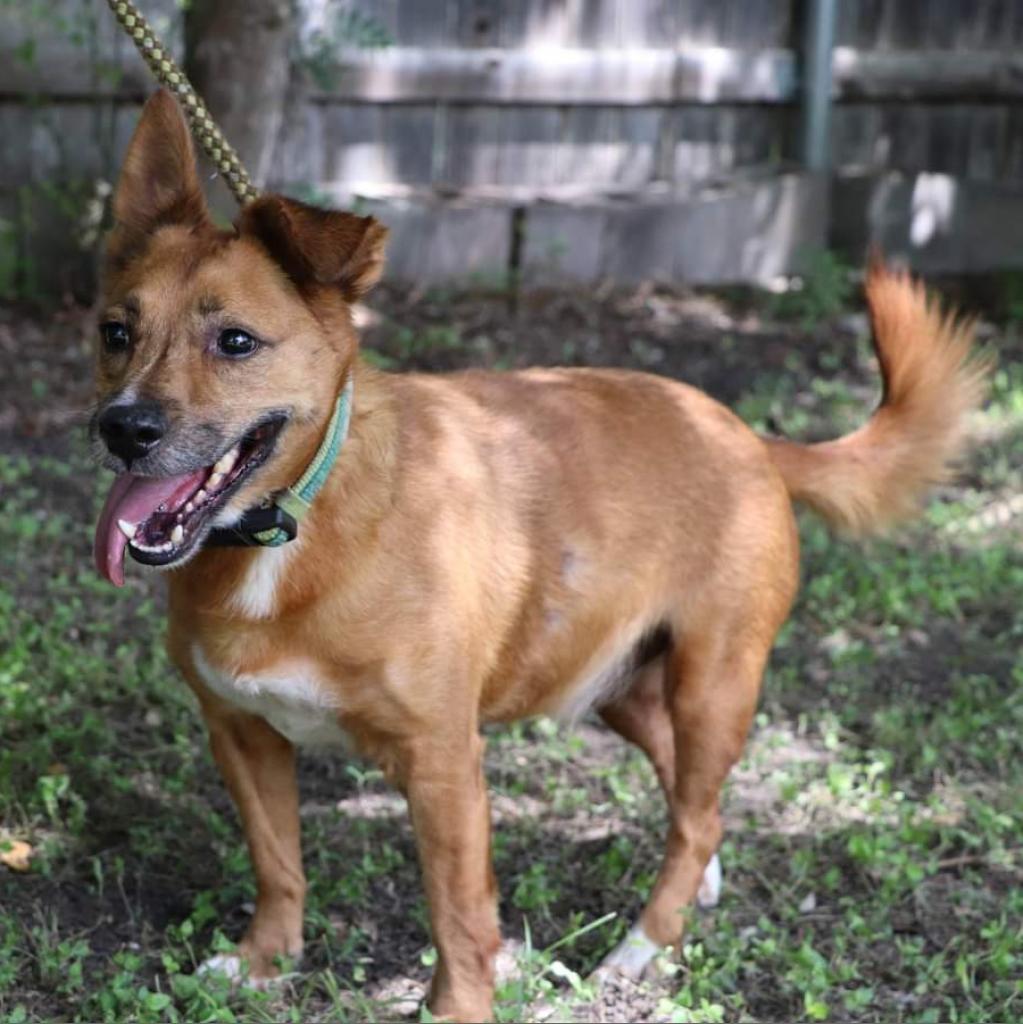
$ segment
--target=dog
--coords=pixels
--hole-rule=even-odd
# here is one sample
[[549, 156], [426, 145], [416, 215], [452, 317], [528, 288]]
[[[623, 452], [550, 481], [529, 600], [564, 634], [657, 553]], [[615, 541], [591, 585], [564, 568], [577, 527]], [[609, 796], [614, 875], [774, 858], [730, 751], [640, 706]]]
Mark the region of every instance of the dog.
[[499, 935], [480, 726], [544, 714], [573, 719], [590, 709], [651, 759], [670, 811], [664, 859], [648, 904], [606, 967], [638, 976], [659, 949], [679, 943], [685, 910], [701, 888], [714, 899], [721, 786], [743, 749], [770, 649], [797, 590], [798, 543], [792, 503], [809, 505], [840, 531], [869, 534], [913, 513], [927, 487], [945, 478], [963, 444], [964, 419], [983, 399], [988, 365], [971, 355], [971, 326], [942, 312], [908, 276], [872, 263], [865, 287], [885, 391], [867, 425], [838, 440], [808, 445], [758, 436], [718, 402], [684, 383], [635, 372], [570, 368], [444, 375], [385, 374], [360, 361], [351, 309], [383, 272], [386, 231], [374, 218], [316, 208], [268, 194], [246, 205], [231, 230], [214, 226], [203, 197], [187, 126], [169, 92], [149, 99], [129, 145], [115, 193], [103, 276], [104, 304], [97, 346], [97, 403], [90, 430], [103, 463], [117, 474], [96, 530], [95, 557], [101, 574], [121, 585], [125, 556], [169, 570], [169, 653], [199, 701], [215, 761], [240, 813], [258, 887], [256, 910], [235, 955], [215, 957], [212, 967], [261, 983], [302, 950], [304, 888], [294, 756], [296, 745], [342, 742], [377, 764], [409, 802], [438, 958], [427, 1001], [436, 1016], [467, 1022], [490, 1018]]

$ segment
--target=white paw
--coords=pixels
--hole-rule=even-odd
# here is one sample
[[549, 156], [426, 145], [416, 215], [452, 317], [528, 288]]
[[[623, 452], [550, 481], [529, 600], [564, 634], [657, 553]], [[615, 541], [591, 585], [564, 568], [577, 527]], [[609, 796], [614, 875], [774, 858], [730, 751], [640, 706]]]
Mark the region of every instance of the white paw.
[[723, 875], [719, 856], [716, 852], [708, 863], [696, 896], [696, 904], [703, 909], [709, 909], [715, 907], [720, 899]]
[[258, 991], [264, 991], [271, 987], [280, 983], [293, 975], [285, 974], [270, 978], [266, 977], [256, 978], [249, 977], [247, 966], [241, 957], [236, 954], [217, 954], [205, 960], [197, 970], [197, 974], [202, 975], [220, 974], [234, 985], [240, 985]]
[[220, 974], [233, 982], [241, 980], [245, 973], [241, 958], [234, 954], [217, 954], [208, 958], [199, 966], [197, 971], [198, 975]]
[[494, 974], [499, 985], [522, 976], [523, 972], [520, 960], [524, 947], [522, 943], [514, 939], [504, 939], [494, 959]]
[[604, 959], [597, 970], [597, 974], [606, 973], [617, 973], [638, 981], [647, 967], [657, 954], [661, 951], [661, 947], [648, 938], [643, 929], [641, 924], [637, 923], [629, 931], [626, 936]]

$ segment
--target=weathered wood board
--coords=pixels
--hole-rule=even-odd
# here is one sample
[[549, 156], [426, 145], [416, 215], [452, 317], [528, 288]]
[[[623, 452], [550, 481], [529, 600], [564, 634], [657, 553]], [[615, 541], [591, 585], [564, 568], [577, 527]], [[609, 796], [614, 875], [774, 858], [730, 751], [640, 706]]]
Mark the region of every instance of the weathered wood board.
[[[365, 196], [397, 219], [392, 274], [454, 276], [508, 272], [514, 209], [523, 210], [522, 267], [527, 277], [544, 266], [580, 280], [668, 275], [688, 280], [765, 279], [784, 267], [794, 246], [825, 238], [822, 223], [798, 223], [792, 237], [783, 229], [793, 209], [818, 210], [817, 194], [802, 177], [788, 178], [798, 146], [799, 3], [788, 0], [358, 0], [356, 7], [391, 38], [384, 49], [360, 49], [341, 38], [334, 40], [335, 73], [329, 85], [299, 74], [271, 182], [305, 198]], [[1021, 261], [1015, 199], [1023, 185], [1023, 0], [841, 0], [834, 63], [833, 163], [839, 175], [834, 192], [832, 240], [851, 251], [869, 236], [897, 244], [928, 175], [946, 175], [955, 182], [957, 205], [938, 233], [909, 255], [923, 266]], [[115, 174], [140, 103], [153, 87], [148, 71], [114, 23], [103, 0], [54, 0], [0, 6], [0, 215], [14, 229], [34, 279], [68, 280], [62, 261], [76, 266], [81, 197]], [[143, 10], [175, 52], [181, 45], [179, 0], [143, 0]], [[301, 0], [307, 32], [317, 11], [347, 8]], [[682, 235], [717, 242], [678, 248]], [[38, 213], [48, 202], [64, 208], [60, 218]], [[979, 224], [993, 236], [985, 247], [975, 240]]]
[[688, 197], [668, 194], [572, 204], [538, 203], [527, 210], [524, 224], [523, 275], [527, 283], [610, 280], [630, 282], [649, 280], [679, 280], [695, 283], [747, 281], [767, 283], [780, 274], [791, 273], [805, 250], [826, 245], [827, 181], [811, 175], [789, 173], [700, 190]]
[[853, 259], [861, 260], [871, 244], [878, 244], [886, 255], [925, 273], [987, 272], [1023, 268], [1023, 192], [994, 182], [972, 182], [939, 175], [905, 175], [891, 172], [877, 175], [844, 175], [836, 178], [833, 189], [832, 245]]

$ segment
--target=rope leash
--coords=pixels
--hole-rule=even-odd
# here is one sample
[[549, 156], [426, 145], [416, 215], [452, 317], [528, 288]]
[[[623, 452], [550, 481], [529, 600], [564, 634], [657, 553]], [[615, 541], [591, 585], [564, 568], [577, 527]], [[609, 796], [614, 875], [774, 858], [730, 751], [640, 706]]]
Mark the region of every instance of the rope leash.
[[118, 22], [128, 35], [158, 81], [176, 95], [194, 135], [223, 177], [239, 205], [244, 205], [259, 195], [258, 191], [252, 183], [238, 156], [215, 123], [206, 106], [175, 61], [163, 46], [145, 19], [130, 0], [107, 0], [108, 5]]

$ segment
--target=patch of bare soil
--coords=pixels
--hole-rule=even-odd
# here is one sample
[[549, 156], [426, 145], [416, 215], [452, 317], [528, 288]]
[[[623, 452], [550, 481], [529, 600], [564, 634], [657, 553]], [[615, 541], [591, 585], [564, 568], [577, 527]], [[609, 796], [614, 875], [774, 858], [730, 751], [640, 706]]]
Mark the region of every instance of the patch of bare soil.
[[[730, 405], [749, 392], [761, 373], [790, 369], [796, 377], [833, 376], [837, 370], [858, 372], [855, 339], [866, 324], [862, 317], [845, 318], [819, 334], [769, 321], [753, 301], [728, 301], [716, 295], [661, 288], [640, 287], [633, 289], [535, 291], [516, 297], [501, 293], [402, 292], [388, 287], [372, 297], [363, 332], [364, 342], [409, 369], [450, 370], [468, 366], [524, 367], [534, 365], [575, 365], [628, 367], [682, 379]], [[841, 368], [834, 365], [835, 335], [850, 342], [839, 354]]]

